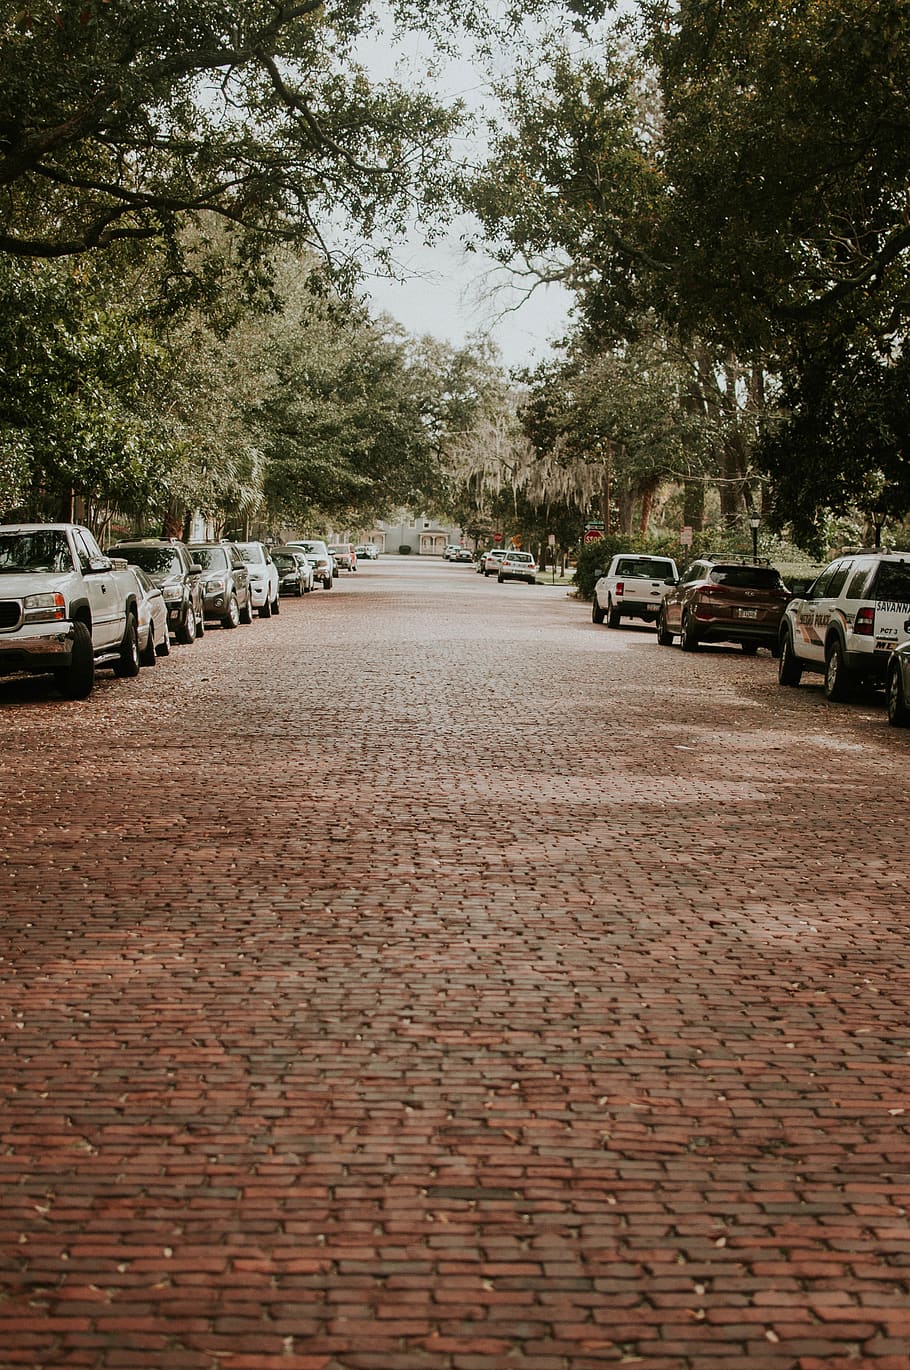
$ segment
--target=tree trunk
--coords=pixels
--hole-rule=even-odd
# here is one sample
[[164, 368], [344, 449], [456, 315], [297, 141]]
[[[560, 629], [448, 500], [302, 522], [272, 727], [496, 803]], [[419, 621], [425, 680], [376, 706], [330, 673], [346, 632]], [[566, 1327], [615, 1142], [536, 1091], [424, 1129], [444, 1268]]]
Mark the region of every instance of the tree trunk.
[[654, 494], [654, 486], [650, 485], [642, 491], [641, 502], [640, 532], [643, 537], [647, 535], [652, 510]]
[[183, 539], [184, 513], [171, 501], [166, 511], [163, 523], [163, 534], [164, 539], [172, 538]]

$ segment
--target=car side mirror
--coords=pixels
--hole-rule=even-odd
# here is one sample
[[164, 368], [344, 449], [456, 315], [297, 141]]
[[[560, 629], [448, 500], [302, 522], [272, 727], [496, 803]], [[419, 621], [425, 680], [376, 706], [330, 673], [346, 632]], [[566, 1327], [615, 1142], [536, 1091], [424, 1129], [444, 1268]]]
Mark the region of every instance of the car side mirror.
[[114, 567], [113, 562], [110, 557], [104, 556], [90, 558], [87, 565], [83, 567], [83, 573], [92, 574], [98, 574], [110, 572]]
[[663, 583], [668, 586], [675, 586], [680, 582], [669, 576]]
[[203, 568], [199, 563], [193, 562], [190, 566], [190, 573], [196, 575], [202, 574]]

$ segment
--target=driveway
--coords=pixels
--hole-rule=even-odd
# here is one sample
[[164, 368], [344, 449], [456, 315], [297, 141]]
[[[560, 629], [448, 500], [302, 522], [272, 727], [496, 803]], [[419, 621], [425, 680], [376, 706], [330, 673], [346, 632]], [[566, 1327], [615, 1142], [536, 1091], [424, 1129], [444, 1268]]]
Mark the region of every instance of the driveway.
[[664, 1370], [797, 1370], [910, 1367], [910, 977], [907, 814], [909, 735], [888, 728], [880, 700], [829, 706], [818, 683], [781, 691], [769, 656], [659, 648], [649, 629], [600, 627], [562, 590], [478, 578], [471, 566], [387, 556], [264, 621], [177, 650], [134, 682], [102, 678], [89, 702], [65, 703], [42, 681], [0, 683], [0, 817], [3, 917], [0, 927], [0, 1366], [176, 1370], [579, 1370], [619, 1364]]

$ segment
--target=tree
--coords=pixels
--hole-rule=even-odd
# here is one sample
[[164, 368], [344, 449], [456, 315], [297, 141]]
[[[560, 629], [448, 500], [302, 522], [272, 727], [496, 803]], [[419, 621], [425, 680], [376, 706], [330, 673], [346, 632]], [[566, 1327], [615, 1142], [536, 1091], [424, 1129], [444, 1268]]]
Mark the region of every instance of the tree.
[[905, 94], [910, 74], [909, 0], [808, 0], [782, 7], [777, 0], [727, 0], [722, 9], [711, 0], [642, 0], [649, 54], [657, 64], [664, 109], [661, 167], [670, 190], [651, 247], [667, 268], [676, 314], [701, 333], [708, 324], [727, 346], [788, 350], [794, 333], [845, 334], [860, 323], [881, 335], [898, 324], [907, 292], [910, 237], [905, 211], [910, 161], [910, 117]]
[[83, 496], [98, 509], [111, 504], [133, 511], [155, 504], [159, 466], [166, 459], [167, 439], [148, 394], [158, 385], [163, 360], [154, 336], [137, 325], [136, 317], [106, 271], [41, 270], [0, 257], [0, 370], [6, 379], [0, 398], [0, 469], [5, 477], [0, 493], [6, 509], [19, 508], [32, 515], [67, 516], [75, 495]]

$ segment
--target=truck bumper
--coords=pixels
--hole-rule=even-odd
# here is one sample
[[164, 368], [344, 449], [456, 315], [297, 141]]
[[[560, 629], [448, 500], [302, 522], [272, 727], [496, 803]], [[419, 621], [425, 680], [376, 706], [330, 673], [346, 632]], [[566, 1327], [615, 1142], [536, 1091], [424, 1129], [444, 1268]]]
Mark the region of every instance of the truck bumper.
[[50, 671], [68, 664], [71, 655], [74, 632], [71, 624], [49, 631], [49, 624], [36, 623], [24, 625], [17, 630], [14, 636], [6, 637], [0, 635], [0, 674], [12, 674], [25, 671], [30, 672]]

